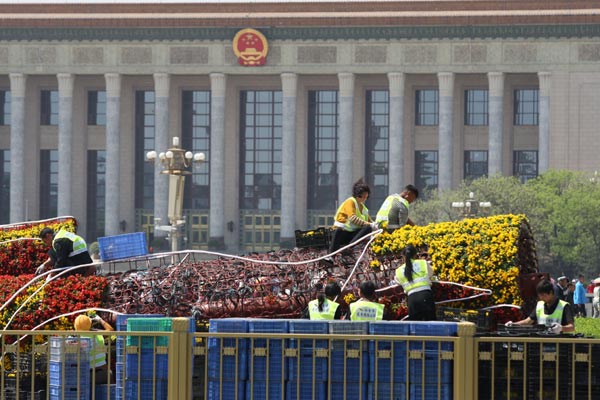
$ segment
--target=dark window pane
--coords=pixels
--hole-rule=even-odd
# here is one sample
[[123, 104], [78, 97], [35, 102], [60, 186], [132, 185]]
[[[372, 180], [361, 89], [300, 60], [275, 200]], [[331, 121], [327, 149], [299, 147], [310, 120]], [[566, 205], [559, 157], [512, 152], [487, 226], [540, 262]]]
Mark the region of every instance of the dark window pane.
[[513, 151], [513, 175], [519, 178], [521, 182], [525, 183], [525, 182], [538, 176], [538, 152], [534, 150], [526, 151]]
[[371, 90], [366, 92], [366, 125], [365, 129], [366, 163], [366, 170], [365, 175], [367, 183], [371, 185], [371, 193], [368, 200], [368, 205], [374, 210], [381, 205], [387, 196], [389, 184], [388, 180], [389, 172], [389, 98], [387, 90]]
[[415, 185], [420, 189], [436, 189], [438, 185], [438, 151], [415, 151]]
[[464, 151], [464, 180], [472, 180], [486, 176], [488, 172], [488, 151]]
[[465, 113], [464, 124], [471, 126], [484, 126], [488, 125], [488, 90], [484, 89], [465, 90]]
[[433, 126], [438, 125], [439, 104], [438, 93], [439, 93], [437, 89], [427, 89], [425, 90], [417, 90], [415, 98], [415, 124], [419, 126]]
[[10, 165], [11, 161], [10, 154], [10, 150], [0, 150], [0, 204], [2, 204], [2, 207], [0, 207], [0, 224], [8, 224], [10, 219]]
[[154, 206], [154, 165], [145, 161], [146, 153], [151, 150], [162, 151], [159, 149], [155, 149], [154, 114], [154, 91], [136, 91], [136, 97], [135, 108], [136, 160], [136, 184], [135, 203], [137, 209], [153, 210]]
[[538, 125], [539, 109], [539, 89], [517, 89], [514, 93], [514, 125]]

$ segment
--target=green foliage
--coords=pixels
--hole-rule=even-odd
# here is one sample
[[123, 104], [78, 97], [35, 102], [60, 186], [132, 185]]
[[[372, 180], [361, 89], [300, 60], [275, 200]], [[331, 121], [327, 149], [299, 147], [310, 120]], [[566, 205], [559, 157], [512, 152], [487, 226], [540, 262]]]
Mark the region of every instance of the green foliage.
[[591, 318], [575, 317], [575, 329], [576, 333], [580, 333], [583, 334], [587, 337], [593, 337], [600, 340], [600, 319], [596, 318]]

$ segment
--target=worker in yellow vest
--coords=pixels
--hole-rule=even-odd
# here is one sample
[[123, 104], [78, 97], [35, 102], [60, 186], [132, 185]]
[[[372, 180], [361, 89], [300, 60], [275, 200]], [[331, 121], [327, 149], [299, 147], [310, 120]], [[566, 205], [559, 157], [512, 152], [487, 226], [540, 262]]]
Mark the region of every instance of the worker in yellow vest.
[[371, 281], [366, 281], [361, 283], [360, 288], [360, 299], [350, 304], [350, 319], [353, 321], [376, 321], [384, 319], [384, 305], [376, 301], [375, 284]]
[[379, 227], [389, 230], [397, 229], [405, 225], [414, 225], [414, 223], [409, 217], [409, 206], [419, 197], [419, 191], [414, 185], [407, 185], [401, 193], [395, 193], [388, 196], [380, 208], [376, 216], [376, 221]]
[[425, 260], [415, 259], [416, 253], [416, 248], [411, 245], [407, 245], [404, 252], [405, 263], [399, 267], [396, 271], [395, 279], [398, 284], [402, 285], [403, 289], [407, 296], [408, 314], [408, 319], [415, 321], [432, 321], [436, 319], [435, 304], [433, 293], [431, 289], [431, 279], [433, 272], [429, 263]]
[[339, 320], [342, 316], [342, 310], [339, 304], [335, 300], [341, 293], [341, 288], [337, 282], [330, 282], [325, 287], [324, 292], [320, 293], [317, 298], [309, 302], [307, 309], [308, 317], [312, 320]]
[[[44, 272], [46, 266], [51, 265], [55, 268], [69, 267], [94, 263], [88, 251], [87, 245], [84, 239], [76, 234], [62, 229], [55, 233], [53, 229], [46, 227], [40, 233], [40, 237], [46, 246], [50, 246], [49, 255], [49, 259], [36, 270], [37, 275]], [[95, 274], [95, 266], [78, 268], [69, 273], [60, 276], [65, 277], [78, 274], [85, 275], [91, 275]]]

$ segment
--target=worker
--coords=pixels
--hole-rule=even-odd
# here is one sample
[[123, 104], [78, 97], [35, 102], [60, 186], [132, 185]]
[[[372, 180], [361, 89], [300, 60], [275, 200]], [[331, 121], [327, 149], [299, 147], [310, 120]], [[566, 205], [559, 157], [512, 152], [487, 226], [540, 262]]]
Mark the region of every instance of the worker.
[[419, 191], [414, 185], [407, 185], [400, 194], [395, 193], [388, 196], [383, 203], [376, 216], [376, 221], [379, 227], [389, 230], [397, 229], [405, 225], [409, 225], [413, 226], [414, 222], [409, 217], [409, 206], [419, 197]]
[[539, 300], [536, 307], [528, 317], [520, 321], [515, 322], [509, 321], [504, 324], [508, 327], [515, 325], [531, 325], [533, 324], [546, 325], [551, 333], [558, 334], [562, 332], [574, 332], [574, 318], [573, 311], [570, 304], [566, 301], [561, 300], [555, 295], [554, 286], [549, 280], [543, 280], [536, 286], [536, 290]]
[[312, 320], [339, 320], [342, 316], [342, 310], [338, 303], [334, 299], [341, 294], [341, 288], [337, 282], [329, 282], [325, 287], [324, 292], [320, 293], [317, 298], [309, 302], [307, 309], [308, 313], [308, 317]]
[[91, 317], [87, 315], [81, 315], [77, 316], [74, 322], [74, 327], [76, 331], [81, 331], [80, 336], [84, 338], [91, 338], [92, 346], [90, 350], [90, 366], [94, 384], [105, 384], [110, 382], [110, 370], [106, 358], [106, 353], [102, 350], [105, 345], [103, 334], [88, 333], [91, 331], [93, 321], [99, 323], [102, 327], [104, 331], [114, 331], [112, 326], [95, 313], [91, 313]]
[[371, 281], [366, 281], [361, 283], [360, 288], [360, 299], [350, 304], [350, 319], [353, 321], [376, 321], [384, 319], [384, 310], [385, 308], [383, 304], [376, 302], [375, 284]]
[[[74, 233], [62, 229], [55, 233], [52, 228], [45, 227], [40, 233], [40, 237], [44, 244], [50, 247], [49, 255], [49, 259], [36, 270], [36, 274], [41, 274], [45, 270], [47, 266], [51, 265], [55, 268], [69, 267], [88, 264], [92, 264], [93, 262], [87, 248], [85, 240]], [[69, 273], [63, 274], [62, 277], [78, 274], [85, 275], [93, 275], [95, 272], [95, 267], [91, 266], [87, 268], [76, 269]]]
[[409, 245], [404, 248], [404, 257], [405, 263], [396, 270], [395, 281], [402, 286], [407, 296], [408, 314], [408, 319], [415, 321], [431, 321], [436, 320], [435, 303], [433, 293], [431, 289], [431, 279], [433, 272], [430, 264], [425, 260], [419, 259], [415, 259], [416, 253], [416, 247]]

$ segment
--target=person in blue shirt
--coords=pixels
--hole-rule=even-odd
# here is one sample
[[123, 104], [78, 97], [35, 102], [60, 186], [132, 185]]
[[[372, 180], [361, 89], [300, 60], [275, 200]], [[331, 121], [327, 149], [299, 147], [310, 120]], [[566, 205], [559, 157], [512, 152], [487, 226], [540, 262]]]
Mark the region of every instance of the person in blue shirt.
[[587, 301], [586, 294], [586, 288], [584, 284], [585, 280], [584, 275], [580, 274], [578, 277], [578, 280], [575, 285], [575, 290], [573, 299], [576, 310], [577, 315], [584, 317], [587, 317], [585, 305]]

